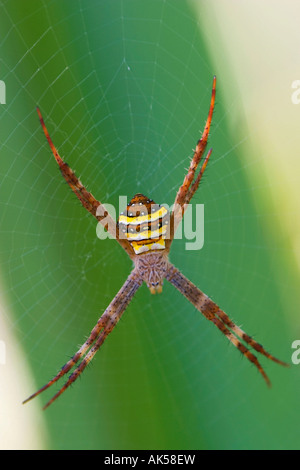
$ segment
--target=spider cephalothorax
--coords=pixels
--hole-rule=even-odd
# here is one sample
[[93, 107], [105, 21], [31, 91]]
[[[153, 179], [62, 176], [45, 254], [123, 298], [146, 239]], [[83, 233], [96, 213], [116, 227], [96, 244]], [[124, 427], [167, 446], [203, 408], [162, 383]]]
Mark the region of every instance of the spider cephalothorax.
[[161, 292], [164, 278], [168, 281], [182, 294], [204, 315], [206, 319], [212, 322], [247, 359], [253, 363], [270, 386], [270, 381], [256, 357], [247, 347], [250, 347], [274, 362], [286, 366], [286, 364], [268, 353], [262, 346], [249, 336], [229, 318], [224, 311], [190, 281], [174, 266], [167, 260], [175, 232], [184, 214], [186, 208], [198, 188], [199, 184], [213, 149], [210, 149], [198, 173], [197, 169], [206, 148], [215, 102], [216, 84], [216, 78], [214, 78], [209, 112], [203, 134], [197, 145], [187, 173], [177, 193], [171, 213], [163, 206], [156, 205], [152, 200], [141, 194], [135, 195], [128, 205], [126, 211], [120, 214], [118, 221], [114, 221], [102, 205], [82, 184], [71, 169], [60, 157], [50, 137], [39, 109], [38, 114], [46, 137], [63, 176], [84, 207], [99, 221], [118, 242], [132, 260], [134, 264], [134, 268], [124, 284], [101, 316], [85, 342], [71, 359], [65, 364], [57, 375], [44, 386], [28, 398], [24, 403], [35, 397], [48, 388], [66, 374], [79, 362], [75, 369], [63, 386], [45, 406], [45, 409], [64, 392], [78, 377], [87, 366], [121, 317], [133, 297], [144, 281], [152, 294]]
[[163, 252], [149, 252], [138, 256], [135, 260], [135, 265], [136, 269], [143, 280], [149, 288], [152, 294], [161, 293], [162, 289], [163, 281], [166, 276], [168, 268], [168, 262], [166, 254]]

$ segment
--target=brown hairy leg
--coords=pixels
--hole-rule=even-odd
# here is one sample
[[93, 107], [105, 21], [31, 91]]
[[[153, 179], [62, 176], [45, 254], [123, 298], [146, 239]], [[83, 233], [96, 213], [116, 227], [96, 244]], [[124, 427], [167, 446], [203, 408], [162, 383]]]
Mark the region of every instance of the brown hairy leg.
[[71, 375], [65, 384], [44, 407], [44, 410], [59, 397], [79, 376], [94, 356], [109, 334], [113, 329], [121, 317], [129, 303], [142, 283], [135, 270], [134, 269], [118, 293], [102, 315], [93, 329], [89, 337], [73, 357], [65, 364], [57, 375], [39, 390], [23, 402], [24, 404], [33, 399], [47, 389], [70, 371], [81, 358], [86, 354], [82, 361]]
[[167, 250], [169, 251], [177, 229], [183, 217], [186, 208], [197, 190], [204, 172], [207, 166], [208, 161], [212, 153], [212, 149], [210, 149], [206, 157], [196, 178], [195, 175], [199, 164], [205, 151], [206, 147], [212, 120], [215, 103], [216, 89], [216, 78], [214, 75], [210, 106], [207, 119], [201, 139], [198, 142], [186, 176], [176, 195], [173, 210], [170, 216], [170, 231], [169, 238], [166, 242]]
[[240, 340], [242, 340], [257, 351], [265, 356], [269, 359], [281, 365], [288, 367], [288, 364], [284, 363], [273, 356], [266, 351], [263, 346], [258, 343], [249, 336], [231, 320], [229, 318], [213, 301], [190, 281], [176, 268], [173, 265], [169, 264], [168, 271], [166, 278], [169, 282], [175, 286], [177, 290], [183, 294], [196, 308], [199, 311], [220, 330], [237, 349], [251, 362], [255, 365], [265, 380], [268, 386], [271, 385], [270, 381], [264, 370], [258, 360]]
[[133, 249], [126, 239], [119, 237], [119, 230], [117, 225], [101, 203], [88, 191], [86, 189], [69, 166], [60, 156], [50, 136], [39, 108], [37, 110], [41, 125], [50, 147], [63, 176], [66, 181], [85, 209], [89, 211], [119, 243], [129, 256], [132, 259], [134, 255]]

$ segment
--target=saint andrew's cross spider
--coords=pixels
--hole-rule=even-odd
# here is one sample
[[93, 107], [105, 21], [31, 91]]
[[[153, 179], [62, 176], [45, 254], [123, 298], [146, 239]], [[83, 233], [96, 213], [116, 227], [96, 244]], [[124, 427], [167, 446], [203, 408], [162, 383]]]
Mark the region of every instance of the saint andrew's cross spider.
[[50, 137], [39, 108], [37, 110], [42, 127], [51, 149], [63, 176], [84, 207], [110, 232], [132, 260], [134, 264], [134, 268], [121, 288], [95, 325], [88, 338], [75, 354], [62, 368], [54, 378], [27, 399], [25, 403], [37, 396], [59, 380], [75, 367], [66, 382], [44, 407], [44, 409], [54, 402], [80, 375], [95, 355], [122, 316], [126, 308], [143, 282], [147, 284], [152, 294], [161, 293], [164, 278], [168, 281], [192, 303], [198, 311], [214, 324], [243, 355], [256, 366], [268, 385], [270, 381], [257, 358], [248, 348], [252, 348], [269, 359], [284, 366], [288, 366], [270, 354], [258, 343], [233, 322], [214, 302], [191, 282], [175, 267], [169, 262], [168, 257], [175, 232], [189, 203], [197, 190], [211, 154], [212, 148], [207, 154], [198, 173], [197, 169], [206, 148], [214, 108], [216, 91], [216, 77], [214, 77], [209, 111], [203, 134], [197, 145], [187, 173], [177, 193], [172, 211], [168, 211], [162, 206], [158, 206], [150, 199], [141, 194], [137, 194], [132, 198], [127, 207], [127, 211], [121, 215], [116, 223], [101, 204], [82, 184], [68, 165], [59, 155]]

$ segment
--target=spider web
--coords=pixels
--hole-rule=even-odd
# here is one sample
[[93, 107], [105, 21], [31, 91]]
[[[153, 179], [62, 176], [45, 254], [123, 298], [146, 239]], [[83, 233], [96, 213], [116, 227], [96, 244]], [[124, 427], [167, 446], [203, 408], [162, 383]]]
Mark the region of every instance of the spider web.
[[[35, 109], [39, 105], [56, 147], [87, 188], [102, 202], [112, 204], [119, 212], [119, 196], [131, 197], [140, 191], [160, 203], [172, 204], [207, 117], [214, 67], [206, 48], [213, 40], [201, 27], [190, 4], [184, 1], [156, 0], [141, 2], [136, 0], [78, 1], [72, 3], [55, 1], [1, 2], [0, 79], [6, 84], [6, 105], [1, 105], [1, 209], [0, 218], [2, 286], [1, 290], [7, 327], [19, 345], [32, 372], [31, 389], [14, 382], [6, 384], [7, 394], [14, 387], [22, 387], [22, 399], [49, 380], [80, 345], [130, 273], [131, 263], [113, 240], [99, 240], [96, 236], [96, 224], [80, 205], [63, 180], [44, 137]], [[143, 286], [89, 369], [71, 390], [67, 391], [40, 421], [46, 421], [48, 436], [41, 445], [56, 448], [208, 448], [293, 447], [295, 415], [286, 404], [285, 371], [263, 362], [277, 390], [270, 396], [256, 370], [190, 305], [169, 285], [165, 285], [163, 295], [153, 297]], [[269, 184], [265, 179], [249, 181], [249, 175], [261, 156], [250, 162], [241, 158], [249, 142], [249, 132], [242, 127], [237, 134], [230, 133], [229, 121], [240, 104], [237, 97], [227, 108], [219, 91], [210, 138], [214, 153], [194, 203], [205, 203], [205, 244], [201, 251], [185, 251], [185, 240], [175, 240], [170, 260], [188, 277], [219, 304], [233, 319], [278, 356], [283, 357], [290, 344], [288, 339], [283, 340], [283, 297], [296, 293], [296, 285], [287, 279], [280, 285], [280, 261], [285, 254], [280, 234], [270, 233], [274, 217], [268, 199]], [[51, 396], [50, 392], [30, 407], [36, 411]], [[281, 429], [292, 420], [291, 431], [283, 437]], [[279, 410], [275, 426], [274, 405]], [[16, 412], [23, 416], [24, 406]]]

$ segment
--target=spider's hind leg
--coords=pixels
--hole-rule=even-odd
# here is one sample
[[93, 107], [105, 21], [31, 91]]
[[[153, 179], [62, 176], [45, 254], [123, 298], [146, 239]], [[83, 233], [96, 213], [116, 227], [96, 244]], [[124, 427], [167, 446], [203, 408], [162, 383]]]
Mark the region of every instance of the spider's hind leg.
[[[213, 82], [211, 98], [210, 106], [208, 115], [207, 119], [201, 139], [198, 141], [190, 166], [182, 184], [177, 193], [175, 200], [175, 205], [184, 206], [182, 205], [189, 202], [187, 195], [192, 184], [194, 180], [196, 171], [204, 153], [206, 148], [214, 109], [216, 92], [216, 77], [214, 77]], [[202, 173], [204, 172], [206, 165], [201, 169]]]
[[216, 88], [216, 78], [214, 75], [210, 106], [207, 119], [201, 139], [198, 142], [187, 173], [177, 193], [172, 214], [172, 225], [173, 225], [171, 238], [168, 247], [169, 249], [177, 228], [184, 215], [185, 210], [198, 188], [202, 177], [212, 152], [211, 148], [208, 153], [196, 178], [195, 177], [198, 166], [206, 149], [213, 113], [215, 104]]

